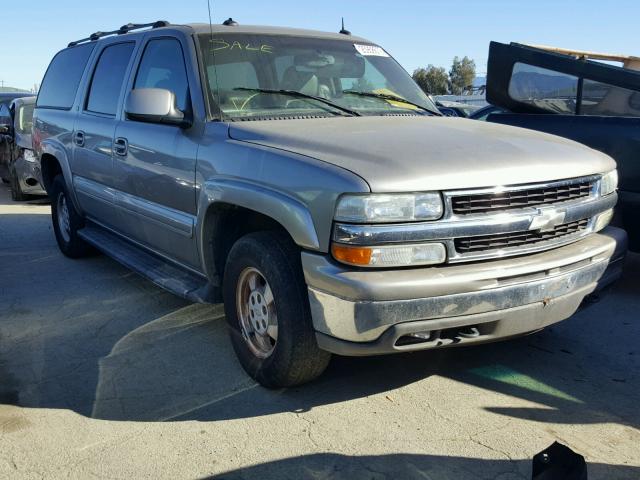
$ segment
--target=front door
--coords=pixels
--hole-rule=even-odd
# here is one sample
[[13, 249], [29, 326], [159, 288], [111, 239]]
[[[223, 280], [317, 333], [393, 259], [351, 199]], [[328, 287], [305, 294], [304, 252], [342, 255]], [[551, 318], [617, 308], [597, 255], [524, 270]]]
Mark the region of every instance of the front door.
[[[175, 126], [140, 122], [123, 117], [116, 127], [114, 151], [114, 185], [118, 193], [116, 201], [123, 218], [125, 233], [133, 239], [164, 255], [176, 260], [183, 264], [197, 268], [199, 264], [194, 232], [196, 209], [195, 173], [198, 142], [193, 131]], [[190, 92], [183, 45], [179, 39], [171, 37], [151, 37], [146, 44], [130, 85], [132, 89], [145, 88], [160, 88], [172, 91], [176, 95], [177, 107], [187, 115], [191, 112]]]

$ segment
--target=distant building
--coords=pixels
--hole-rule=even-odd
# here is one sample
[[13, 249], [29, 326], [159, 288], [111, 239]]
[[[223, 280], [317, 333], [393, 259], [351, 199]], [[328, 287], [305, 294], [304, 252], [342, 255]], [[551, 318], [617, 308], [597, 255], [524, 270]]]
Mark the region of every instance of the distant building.
[[446, 102], [456, 102], [463, 103], [480, 107], [487, 105], [485, 93], [486, 83], [486, 77], [476, 77], [472, 83], [471, 88], [467, 87], [462, 95], [442, 95], [434, 96], [435, 99]]
[[20, 93], [24, 92], [28, 93], [30, 91], [28, 90], [11, 87], [5, 86], [0, 86], [0, 93]]

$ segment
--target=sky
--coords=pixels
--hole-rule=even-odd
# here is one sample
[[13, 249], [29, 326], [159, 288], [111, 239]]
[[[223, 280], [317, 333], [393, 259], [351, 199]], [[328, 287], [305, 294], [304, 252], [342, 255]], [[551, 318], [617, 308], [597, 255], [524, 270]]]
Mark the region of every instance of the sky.
[[[344, 16], [346, 28], [356, 34], [380, 44], [410, 72], [419, 67], [431, 64], [449, 69], [453, 56], [468, 56], [476, 61], [478, 76], [485, 72], [489, 41], [530, 43], [640, 56], [638, 41], [640, 0], [530, 0], [525, 2], [500, 0], [473, 1], [405, 0], [327, 0], [308, 2], [301, 0], [211, 0], [213, 23], [219, 23], [231, 16], [240, 23], [283, 26], [332, 31], [340, 30], [340, 18]], [[69, 42], [85, 37], [95, 31], [113, 30], [126, 23], [144, 23], [160, 19], [174, 23], [207, 22], [208, 16], [206, 0], [83, 0], [2, 0], [0, 38], [0, 85], [29, 89], [40, 82], [52, 56]]]

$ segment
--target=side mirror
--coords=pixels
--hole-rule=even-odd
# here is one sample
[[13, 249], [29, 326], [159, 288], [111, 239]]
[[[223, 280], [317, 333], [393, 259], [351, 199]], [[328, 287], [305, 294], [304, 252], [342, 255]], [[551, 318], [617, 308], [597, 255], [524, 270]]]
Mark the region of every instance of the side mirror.
[[169, 90], [156, 88], [142, 88], [132, 90], [128, 95], [125, 105], [125, 113], [127, 118], [143, 122], [155, 123], [178, 126], [184, 128], [191, 126], [191, 122], [185, 118], [185, 114], [177, 108], [175, 94]]

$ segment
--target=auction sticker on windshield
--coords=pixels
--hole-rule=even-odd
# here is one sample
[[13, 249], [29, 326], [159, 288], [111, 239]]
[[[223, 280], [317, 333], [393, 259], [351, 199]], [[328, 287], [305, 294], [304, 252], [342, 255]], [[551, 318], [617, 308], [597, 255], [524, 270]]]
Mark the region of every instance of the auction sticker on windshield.
[[364, 56], [373, 56], [390, 57], [381, 47], [375, 45], [353, 44], [358, 53]]

